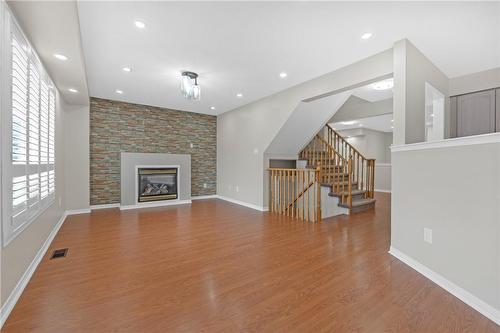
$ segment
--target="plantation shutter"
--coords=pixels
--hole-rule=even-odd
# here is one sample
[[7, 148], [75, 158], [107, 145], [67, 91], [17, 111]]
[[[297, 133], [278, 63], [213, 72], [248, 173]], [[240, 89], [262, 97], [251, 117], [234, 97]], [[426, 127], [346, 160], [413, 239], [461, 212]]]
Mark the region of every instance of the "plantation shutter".
[[55, 138], [56, 92], [50, 79], [40, 62], [35, 52], [10, 16], [10, 45], [9, 53], [10, 67], [10, 94], [9, 98], [10, 106], [10, 158], [4, 171], [7, 176], [7, 188], [10, 193], [10, 208], [8, 212], [10, 223], [7, 229], [7, 238], [12, 236], [50, 205], [54, 198], [55, 188]]

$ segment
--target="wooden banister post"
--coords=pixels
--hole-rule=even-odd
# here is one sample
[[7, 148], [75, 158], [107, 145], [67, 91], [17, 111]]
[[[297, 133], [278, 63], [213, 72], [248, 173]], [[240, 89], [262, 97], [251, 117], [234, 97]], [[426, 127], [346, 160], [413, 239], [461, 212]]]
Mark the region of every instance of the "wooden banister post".
[[351, 177], [352, 169], [352, 156], [350, 156], [348, 162], [348, 192], [349, 208], [349, 212], [351, 211], [352, 207], [352, 175]]
[[316, 170], [317, 193], [317, 212], [316, 217], [317, 215], [317, 222], [320, 222], [321, 220], [321, 164], [319, 163]]

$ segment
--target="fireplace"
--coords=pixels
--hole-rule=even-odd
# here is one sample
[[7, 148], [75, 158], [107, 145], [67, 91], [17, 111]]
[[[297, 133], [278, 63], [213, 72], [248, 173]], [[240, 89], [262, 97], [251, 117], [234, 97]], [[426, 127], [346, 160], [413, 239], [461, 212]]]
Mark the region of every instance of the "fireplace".
[[178, 167], [137, 167], [138, 191], [137, 196], [137, 203], [178, 199]]

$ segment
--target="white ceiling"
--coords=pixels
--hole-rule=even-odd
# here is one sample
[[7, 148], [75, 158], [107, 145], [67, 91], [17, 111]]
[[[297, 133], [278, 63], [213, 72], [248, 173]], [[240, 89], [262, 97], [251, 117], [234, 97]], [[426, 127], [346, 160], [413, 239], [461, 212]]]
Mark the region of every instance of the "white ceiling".
[[[369, 84], [361, 87], [359, 87], [353, 90], [353, 95], [363, 99], [369, 102], [375, 102], [393, 97], [393, 89], [381, 90], [377, 90], [373, 88], [373, 84]], [[390, 80], [393, 81], [392, 77]]]
[[349, 124], [343, 124], [347, 122], [330, 123], [330, 126], [335, 129], [340, 131], [344, 130], [353, 129], [365, 128], [385, 132], [393, 132], [392, 125], [393, 113], [358, 119], [350, 121]]
[[[84, 61], [81, 43], [77, 6], [75, 1], [9, 1], [8, 4], [25, 33], [35, 48], [44, 66], [53, 80], [64, 100], [69, 104], [88, 105], [89, 100]], [[54, 56], [55, 52], [68, 57], [66, 61], [57, 60]], [[76, 89], [79, 93], [72, 93], [67, 90], [71, 88]]]
[[[299, 83], [326, 73], [392, 47], [394, 42], [407, 37], [450, 78], [500, 66], [500, 2], [494, 2], [298, 2], [83, 2], [78, 2], [80, 21], [90, 94], [92, 96], [210, 114], [225, 112]], [[179, 73], [182, 69], [200, 73], [199, 81], [202, 88], [202, 100], [198, 102], [187, 101], [181, 96], [179, 86]], [[147, 27], [141, 31], [134, 26], [134, 20], [142, 20]], [[359, 38], [366, 31], [374, 34], [368, 41]], [[133, 70], [130, 74], [122, 71], [123, 66], [131, 66]], [[287, 71], [287, 79], [278, 78], [281, 71]], [[116, 88], [124, 91], [123, 95], [115, 94]], [[244, 98], [237, 98], [236, 93], [242, 93]], [[209, 110], [209, 106], [216, 106], [216, 111]]]

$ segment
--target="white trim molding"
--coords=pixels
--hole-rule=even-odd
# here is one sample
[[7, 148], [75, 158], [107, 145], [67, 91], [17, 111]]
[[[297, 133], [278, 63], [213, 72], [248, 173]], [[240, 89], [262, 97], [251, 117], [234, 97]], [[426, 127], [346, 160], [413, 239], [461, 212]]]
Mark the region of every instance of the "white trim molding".
[[423, 142], [410, 144], [400, 145], [394, 145], [390, 147], [392, 153], [396, 152], [411, 151], [431, 149], [473, 145], [482, 144], [500, 143], [500, 133], [492, 133], [486, 134], [473, 136], [454, 138], [437, 141], [427, 142]]
[[455, 284], [439, 274], [430, 269], [424, 265], [395, 248], [391, 245], [389, 253], [393, 256], [435, 283], [439, 286], [465, 303], [477, 311], [497, 324], [500, 325], [500, 311], [480, 299], [474, 295]]
[[243, 206], [253, 209], [263, 212], [267, 211], [270, 209], [269, 208], [264, 206], [260, 206], [242, 201], [238, 200], [223, 196], [218, 196], [219, 199], [226, 201]]
[[191, 200], [199, 200], [212, 199], [216, 199], [219, 197], [216, 195], [203, 195], [201, 196], [193, 196], [192, 195]]
[[175, 200], [168, 200], [152, 202], [146, 202], [137, 204], [129, 205], [122, 205], [118, 208], [121, 210], [139, 209], [144, 208], [148, 208], [165, 206], [178, 205], [186, 204], [190, 204], [193, 202], [190, 200], [181, 200], [177, 199]]
[[0, 310], [0, 330], [3, 325], [7, 319], [35, 271], [51, 244], [56, 235], [63, 224], [67, 216], [65, 211], [50, 233], [42, 246], [38, 251], [34, 258], [16, 285]]
[[84, 208], [86, 209], [82, 209], [68, 210], [66, 211], [66, 215], [71, 215], [86, 214], [91, 213], [91, 209], [89, 208]]
[[107, 204], [91, 205], [90, 208], [92, 210], [107, 209], [114, 208], [118, 208], [120, 207], [120, 203], [116, 203], [112, 204]]
[[391, 193], [391, 190], [377, 189], [375, 187], [374, 191], [376, 192], [387, 193]]

